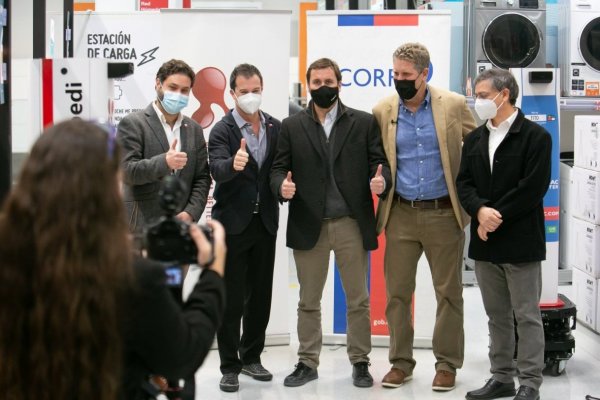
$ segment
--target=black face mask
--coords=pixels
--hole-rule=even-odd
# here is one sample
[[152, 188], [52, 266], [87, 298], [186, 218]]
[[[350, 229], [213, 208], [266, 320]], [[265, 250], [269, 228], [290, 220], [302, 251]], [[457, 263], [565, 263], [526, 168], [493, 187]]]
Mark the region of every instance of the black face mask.
[[394, 79], [395, 88], [399, 95], [401, 99], [405, 101], [411, 99], [415, 97], [420, 87], [416, 89], [415, 84], [416, 80], [398, 80]]
[[331, 87], [324, 85], [315, 90], [310, 90], [311, 97], [315, 104], [321, 108], [327, 109], [333, 105], [338, 98], [339, 91], [339, 87]]

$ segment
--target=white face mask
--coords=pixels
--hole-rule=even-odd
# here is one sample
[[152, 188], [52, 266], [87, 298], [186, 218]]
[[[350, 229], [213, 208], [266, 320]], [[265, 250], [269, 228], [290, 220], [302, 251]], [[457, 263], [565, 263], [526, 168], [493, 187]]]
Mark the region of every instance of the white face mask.
[[498, 96], [502, 92], [500, 92], [492, 99], [482, 99], [478, 98], [476, 99], [474, 108], [478, 116], [481, 120], [485, 120], [492, 119], [497, 115], [497, 110], [503, 103], [497, 107], [494, 101]]
[[261, 104], [262, 99], [261, 94], [255, 93], [247, 93], [247, 94], [237, 97], [236, 95], [237, 103], [241, 110], [248, 114], [252, 114], [256, 113], [259, 109]]

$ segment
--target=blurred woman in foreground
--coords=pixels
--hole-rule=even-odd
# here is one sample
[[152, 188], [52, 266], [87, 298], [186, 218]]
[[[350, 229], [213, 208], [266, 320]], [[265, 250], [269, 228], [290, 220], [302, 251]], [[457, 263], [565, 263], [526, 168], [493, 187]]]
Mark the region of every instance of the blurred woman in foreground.
[[189, 229], [199, 249], [199, 264], [204, 266], [214, 252], [215, 261], [204, 270], [199, 282], [183, 307], [179, 307], [166, 286], [163, 266], [149, 260], [133, 260], [120, 190], [119, 175], [119, 149], [112, 136], [96, 125], [79, 120], [71, 120], [51, 127], [36, 142], [16, 184], [6, 200], [0, 213], [0, 396], [7, 400], [79, 399], [84, 400], [147, 399], [142, 388], [150, 373], [176, 378], [191, 376], [206, 356], [221, 320], [224, 306], [223, 269], [226, 250], [222, 225], [212, 221], [214, 248], [196, 225]]

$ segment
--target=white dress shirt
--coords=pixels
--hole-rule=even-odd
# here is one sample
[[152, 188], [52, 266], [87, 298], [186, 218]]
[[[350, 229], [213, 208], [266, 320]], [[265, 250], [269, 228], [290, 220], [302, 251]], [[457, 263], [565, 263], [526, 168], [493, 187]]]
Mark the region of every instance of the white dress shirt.
[[335, 106], [333, 106], [331, 110], [326, 114], [324, 121], [322, 125], [326, 135], [326, 136], [328, 140], [337, 117], [338, 113], [338, 108], [339, 104], [336, 102]]
[[174, 139], [177, 139], [176, 151], [181, 151], [181, 143], [180, 130], [182, 122], [183, 116], [180, 112], [175, 123], [172, 128], [167, 122], [164, 115], [157, 105], [157, 101], [153, 101], [152, 104], [155, 111], [162, 125], [170, 148]]
[[510, 128], [519, 113], [516, 109], [513, 114], [505, 120], [500, 123], [498, 127], [494, 127], [490, 118], [487, 122], [486, 125], [490, 133], [489, 136], [489, 142], [488, 149], [489, 153], [490, 169], [492, 172], [493, 168], [494, 155], [497, 149], [500, 144], [504, 139]]

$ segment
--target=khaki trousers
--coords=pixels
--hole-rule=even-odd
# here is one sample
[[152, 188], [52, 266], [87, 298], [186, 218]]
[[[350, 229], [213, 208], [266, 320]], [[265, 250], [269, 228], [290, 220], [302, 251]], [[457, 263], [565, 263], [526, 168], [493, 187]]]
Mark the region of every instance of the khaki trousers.
[[300, 345], [298, 352], [299, 360], [311, 368], [317, 368], [319, 364], [319, 357], [322, 345], [321, 306], [321, 299], [328, 272], [330, 253], [333, 250], [345, 294], [347, 307], [347, 352], [351, 363], [369, 361], [368, 355], [371, 350], [370, 305], [367, 284], [368, 258], [362, 243], [362, 237], [356, 220], [349, 217], [323, 220], [319, 239], [312, 250], [293, 250], [300, 287], [297, 328]]
[[419, 259], [424, 251], [429, 264], [437, 302], [437, 310], [432, 342], [434, 355], [437, 359], [435, 366], [436, 370], [445, 370], [453, 373], [462, 366], [464, 355], [463, 307], [462, 288], [462, 256], [464, 244], [464, 233], [458, 224], [452, 208], [432, 209], [417, 209], [396, 200], [392, 207], [386, 230], [386, 246], [384, 266], [387, 297], [386, 315], [390, 333], [389, 362], [410, 375], [416, 364], [413, 354], [412, 296], [415, 289], [416, 270]]

